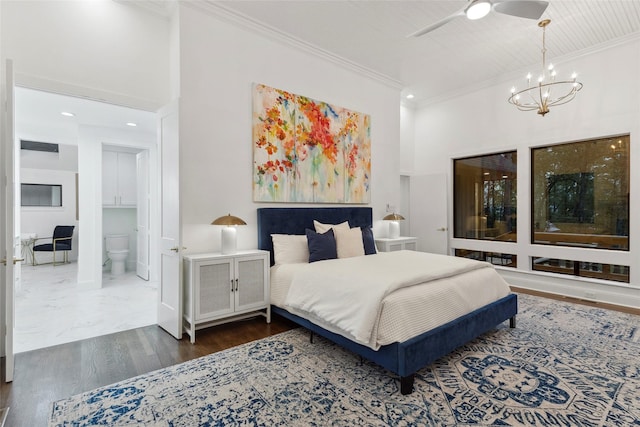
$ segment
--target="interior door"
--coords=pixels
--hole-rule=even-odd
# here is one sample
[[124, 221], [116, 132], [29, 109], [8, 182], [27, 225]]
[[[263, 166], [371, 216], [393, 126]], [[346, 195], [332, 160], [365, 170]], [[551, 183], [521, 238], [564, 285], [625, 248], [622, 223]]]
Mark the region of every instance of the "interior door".
[[0, 161], [0, 177], [4, 178], [5, 185], [0, 186], [0, 218], [2, 216], [0, 252], [2, 261], [0, 264], [4, 270], [1, 275], [0, 286], [2, 296], [1, 300], [4, 304], [4, 316], [0, 321], [0, 329], [5, 331], [2, 349], [2, 354], [5, 358], [5, 364], [4, 377], [6, 382], [11, 382], [13, 378], [14, 365], [13, 342], [14, 318], [14, 292], [20, 267], [18, 259], [20, 245], [19, 232], [16, 238], [15, 215], [15, 200], [16, 176], [14, 172], [15, 152], [14, 121], [14, 86], [13, 65], [11, 60], [7, 60], [4, 67], [4, 91], [5, 96], [2, 103], [5, 107], [2, 113], [2, 128], [4, 132], [0, 135], [1, 145], [0, 150], [3, 155], [3, 161]]
[[179, 179], [179, 125], [178, 102], [177, 101], [159, 111], [160, 165], [161, 186], [160, 203], [161, 207], [160, 236], [161, 244], [160, 261], [160, 271], [161, 275], [158, 296], [158, 325], [178, 339], [182, 338], [182, 254], [180, 220]]
[[410, 209], [411, 223], [410, 235], [418, 238], [418, 250], [425, 252], [448, 254], [448, 187], [446, 174], [433, 174], [429, 175], [410, 176]]
[[137, 210], [136, 208], [137, 222], [136, 232], [137, 238], [137, 243], [136, 272], [139, 277], [145, 280], [149, 280], [149, 253], [150, 249], [149, 214], [150, 198], [149, 175], [149, 150], [144, 150], [136, 155], [137, 187]]

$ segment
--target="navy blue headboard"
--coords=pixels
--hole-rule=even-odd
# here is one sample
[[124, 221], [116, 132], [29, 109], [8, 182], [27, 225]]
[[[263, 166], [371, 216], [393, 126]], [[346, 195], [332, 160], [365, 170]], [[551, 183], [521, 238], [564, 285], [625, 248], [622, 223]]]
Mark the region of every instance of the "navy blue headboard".
[[372, 207], [330, 207], [328, 208], [257, 208], [258, 232], [258, 248], [271, 251], [271, 264], [273, 264], [273, 248], [271, 234], [305, 234], [305, 228], [314, 229], [313, 221], [316, 220], [323, 223], [337, 224], [348, 220], [350, 227], [372, 227]]

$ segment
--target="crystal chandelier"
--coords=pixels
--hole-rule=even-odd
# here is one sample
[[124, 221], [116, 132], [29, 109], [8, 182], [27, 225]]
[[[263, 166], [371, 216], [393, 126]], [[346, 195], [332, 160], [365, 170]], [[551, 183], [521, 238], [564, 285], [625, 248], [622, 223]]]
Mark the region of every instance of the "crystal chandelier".
[[543, 29], [542, 46], [542, 70], [536, 82], [532, 83], [532, 76], [530, 72], [526, 77], [527, 81], [527, 89], [518, 90], [514, 85], [511, 90], [511, 95], [508, 100], [512, 104], [522, 111], [526, 111], [537, 110], [537, 113], [543, 116], [549, 112], [549, 107], [567, 103], [573, 99], [578, 91], [583, 87], [582, 83], [578, 82], [576, 73], [573, 73], [569, 80], [556, 80], [556, 71], [552, 64], [546, 65], [546, 51], [545, 38], [546, 28], [551, 20], [547, 19], [537, 23]]

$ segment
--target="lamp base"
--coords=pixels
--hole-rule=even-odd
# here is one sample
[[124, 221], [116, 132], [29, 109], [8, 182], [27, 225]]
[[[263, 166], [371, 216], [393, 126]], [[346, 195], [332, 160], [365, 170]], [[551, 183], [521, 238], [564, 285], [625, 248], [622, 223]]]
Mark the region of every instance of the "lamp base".
[[400, 236], [400, 226], [399, 222], [395, 221], [390, 221], [389, 224], [389, 238], [394, 239], [399, 238]]
[[236, 228], [231, 226], [227, 226], [222, 228], [221, 235], [221, 250], [222, 254], [235, 254], [237, 251], [237, 243]]

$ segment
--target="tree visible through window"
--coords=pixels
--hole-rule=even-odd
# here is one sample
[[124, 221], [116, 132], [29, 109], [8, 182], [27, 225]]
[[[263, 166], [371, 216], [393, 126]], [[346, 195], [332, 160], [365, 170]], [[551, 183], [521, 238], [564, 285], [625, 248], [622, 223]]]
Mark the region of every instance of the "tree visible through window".
[[554, 223], [594, 223], [594, 174], [590, 172], [579, 172], [581, 173], [563, 174], [557, 175], [551, 174], [547, 177], [548, 205], [548, 212], [549, 220]]
[[606, 249], [629, 250], [629, 135], [615, 137], [590, 140], [537, 148], [532, 149], [532, 239], [534, 243], [564, 246]]

